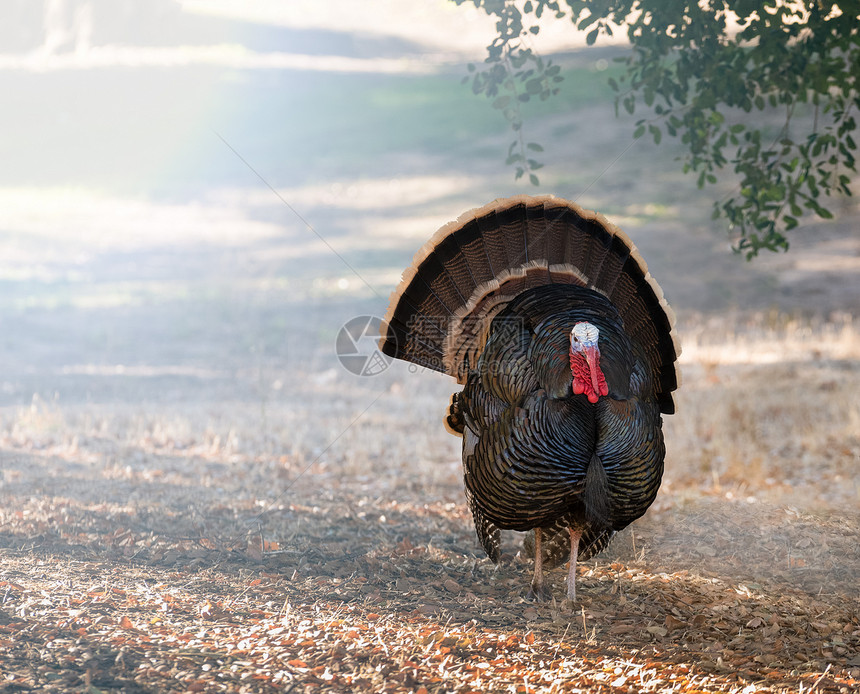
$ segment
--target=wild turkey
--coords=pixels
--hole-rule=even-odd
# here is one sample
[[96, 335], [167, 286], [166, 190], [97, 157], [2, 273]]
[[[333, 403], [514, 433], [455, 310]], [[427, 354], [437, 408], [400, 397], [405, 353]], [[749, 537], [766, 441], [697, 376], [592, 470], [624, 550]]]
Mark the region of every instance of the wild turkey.
[[500, 529], [534, 532], [535, 565], [530, 594], [540, 600], [549, 597], [542, 565], [570, 560], [567, 597], [575, 600], [575, 563], [604, 549], [613, 535], [644, 514], [654, 499], [662, 477], [664, 454], [661, 413], [674, 413], [673, 392], [679, 384], [675, 361], [680, 351], [673, 331], [674, 315], [630, 238], [602, 217], [560, 198], [520, 196], [496, 201], [443, 227], [419, 250], [392, 297], [381, 330], [380, 348], [385, 354], [452, 375], [465, 387], [453, 396], [445, 424], [450, 431], [463, 437], [464, 488], [481, 544], [492, 561], [500, 561]]

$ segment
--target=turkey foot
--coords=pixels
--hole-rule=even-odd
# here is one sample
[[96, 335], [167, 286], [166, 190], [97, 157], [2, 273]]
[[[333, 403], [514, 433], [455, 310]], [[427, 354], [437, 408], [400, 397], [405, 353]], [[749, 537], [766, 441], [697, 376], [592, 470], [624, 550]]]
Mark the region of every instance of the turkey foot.
[[551, 590], [544, 584], [538, 586], [533, 583], [528, 592], [526, 598], [536, 602], [548, 602], [551, 600], [552, 596]]
[[559, 608], [560, 612], [567, 614], [574, 614], [577, 610], [576, 602], [566, 597], [559, 603]]

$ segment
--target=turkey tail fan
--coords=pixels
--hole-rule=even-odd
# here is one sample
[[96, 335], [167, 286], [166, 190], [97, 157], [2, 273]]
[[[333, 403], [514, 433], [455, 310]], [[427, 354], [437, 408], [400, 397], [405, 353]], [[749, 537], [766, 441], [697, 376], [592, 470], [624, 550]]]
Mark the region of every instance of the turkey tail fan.
[[606, 296], [617, 307], [628, 335], [642, 347], [651, 367], [661, 412], [674, 413], [673, 392], [680, 382], [676, 362], [680, 349], [674, 329], [675, 316], [634, 244], [624, 233], [601, 216], [562, 198], [524, 195], [498, 200], [469, 212], [440, 229], [416, 254], [391, 298], [381, 329], [380, 349], [385, 354], [454, 376], [462, 384], [484, 345], [492, 319], [513, 297], [533, 287], [557, 283], [574, 284], [590, 288]]

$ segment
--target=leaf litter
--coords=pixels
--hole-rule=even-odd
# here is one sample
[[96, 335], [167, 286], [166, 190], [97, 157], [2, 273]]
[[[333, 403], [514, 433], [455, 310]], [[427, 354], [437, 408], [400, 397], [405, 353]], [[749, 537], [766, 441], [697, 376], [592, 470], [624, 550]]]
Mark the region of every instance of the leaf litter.
[[[0, 590], [0, 691], [284, 691], [565, 691], [658, 692], [855, 691], [860, 684], [860, 613], [856, 583], [811, 590], [809, 570], [822, 560], [813, 553], [826, 541], [856, 570], [857, 525], [768, 510], [746, 538], [726, 532], [745, 510], [716, 502], [659, 510], [602, 557], [579, 567], [580, 602], [572, 612], [559, 603], [537, 604], [523, 599], [530, 569], [510, 537], [502, 567], [496, 568], [478, 554], [463, 505], [447, 498], [423, 500], [411, 490], [374, 499], [344, 496], [343, 489], [308, 504], [282, 504], [236, 537], [236, 519], [255, 509], [247, 503], [204, 505], [189, 497], [185, 510], [115, 504], [87, 505], [70, 498], [6, 496], [2, 514]], [[807, 551], [808, 564], [772, 559], [787, 540]], [[295, 495], [300, 498], [327, 483], [324, 472]], [[563, 571], [553, 571], [555, 596], [563, 595]], [[688, 537], [677, 536], [678, 525], [687, 529]], [[453, 482], [446, 495], [457, 497]]]

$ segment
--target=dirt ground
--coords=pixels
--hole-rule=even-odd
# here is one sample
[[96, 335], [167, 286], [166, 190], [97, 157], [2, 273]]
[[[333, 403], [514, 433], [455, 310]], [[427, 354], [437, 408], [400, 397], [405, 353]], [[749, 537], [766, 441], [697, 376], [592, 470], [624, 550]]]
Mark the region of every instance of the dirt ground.
[[[70, 100], [52, 122], [2, 121], [21, 137], [6, 144], [0, 207], [0, 692], [366, 692], [851, 692], [860, 690], [860, 375], [860, 207], [840, 201], [836, 223], [809, 220], [792, 236], [792, 252], [746, 264], [728, 252], [728, 237], [709, 221], [711, 195], [680, 175], [671, 147], [629, 146], [630, 123], [612, 121], [611, 103], [587, 104], [532, 120], [535, 137], [548, 146], [542, 187], [605, 213], [636, 241], [679, 316], [684, 380], [677, 415], [665, 419], [668, 454], [663, 489], [651, 510], [598, 558], [579, 565], [577, 608], [526, 601], [531, 565], [520, 553], [521, 535], [508, 534], [500, 567], [491, 565], [478, 546], [463, 497], [458, 441], [442, 430], [452, 381], [396, 363], [374, 376], [354, 376], [337, 358], [339, 328], [356, 316], [378, 316], [411, 254], [442, 224], [491, 198], [523, 191], [499, 163], [509, 137], [494, 123], [477, 132], [432, 124], [452, 111], [445, 78], [345, 77], [230, 67], [216, 79], [236, 114], [169, 108], [200, 126], [147, 180], [171, 181], [169, 190], [103, 183], [121, 165], [113, 149], [80, 156], [101, 135]], [[175, 68], [176, 82], [148, 68], [123, 68], [127, 82], [111, 84], [140, 106], [162, 90], [171, 101], [196, 88], [197, 72]], [[282, 141], [287, 102], [264, 108], [274, 93], [338, 94], [351, 88], [350, 102], [327, 101], [300, 114], [308, 142]], [[0, 71], [5, 86], [74, 84], [85, 70], [32, 75], [17, 68]], [[118, 120], [103, 135], [137, 163], [165, 143], [128, 137]], [[458, 138], [458, 149], [440, 149], [433, 138], [409, 144], [435, 127]], [[82, 169], [48, 166], [55, 145]], [[564, 569], [550, 573], [555, 597], [564, 596]], [[363, 128], [336, 130], [348, 108]], [[455, 86], [458, 115], [475, 107]], [[386, 59], [401, 60], [397, 42], [385, 41]], [[569, 66], [592, 65], [592, 59], [568, 55]], [[47, 143], [30, 157], [21, 142]]]

